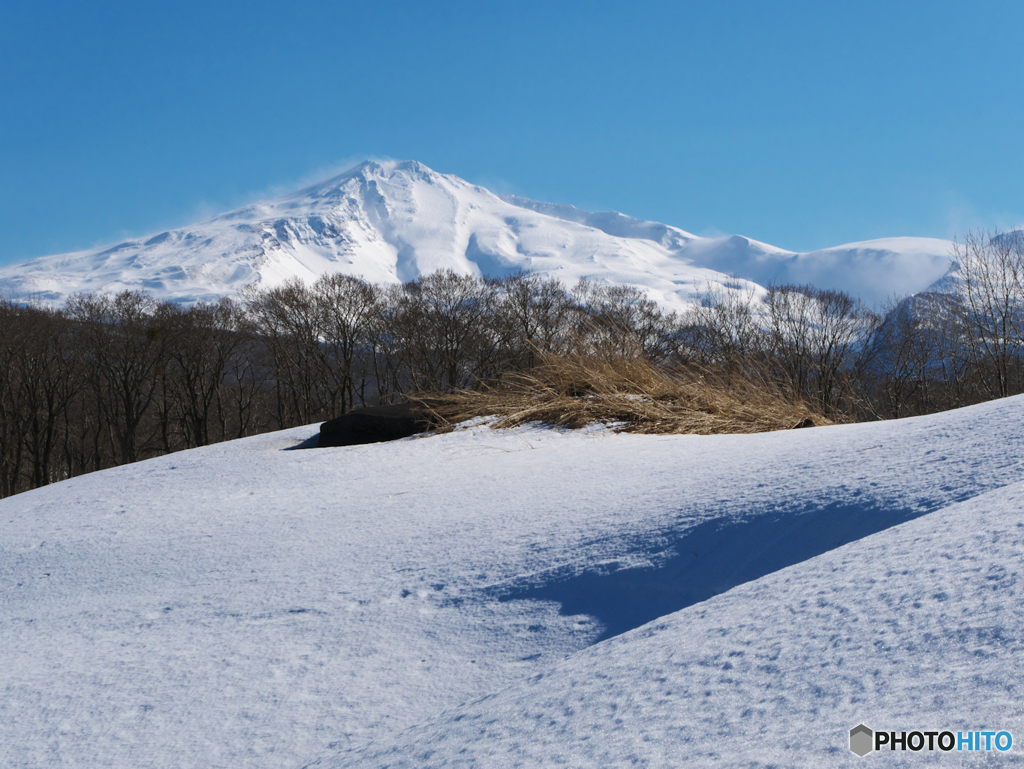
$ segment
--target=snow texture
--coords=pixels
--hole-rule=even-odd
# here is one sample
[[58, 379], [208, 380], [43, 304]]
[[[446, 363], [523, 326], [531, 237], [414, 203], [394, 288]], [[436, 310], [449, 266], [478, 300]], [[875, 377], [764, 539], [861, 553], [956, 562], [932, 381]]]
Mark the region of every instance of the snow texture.
[[669, 225], [633, 219], [618, 213], [588, 213], [567, 205], [541, 203], [513, 196], [500, 197], [455, 176], [440, 174], [415, 161], [361, 164], [338, 176], [285, 197], [222, 214], [196, 225], [82, 252], [38, 258], [0, 269], [0, 294], [54, 306], [79, 291], [145, 290], [158, 299], [190, 303], [234, 295], [246, 285], [274, 286], [292, 277], [310, 281], [323, 274], [340, 272], [378, 283], [406, 282], [441, 269], [496, 278], [520, 270], [554, 276], [570, 287], [581, 277], [607, 284], [636, 286], [666, 309], [683, 309], [709, 288], [760, 294], [770, 282], [796, 282], [846, 290], [874, 304], [893, 294], [921, 290], [942, 276], [949, 266], [949, 242], [923, 238], [896, 238], [854, 244], [801, 255], [743, 237], [701, 238]]
[[[316, 431], [305, 427], [199, 449], [80, 477], [0, 501], [0, 764], [6, 767], [745, 766], [846, 766], [846, 730], [860, 722], [883, 729], [1007, 729], [1022, 741], [1021, 606], [1024, 397], [927, 417], [746, 436], [647, 436], [619, 434], [598, 426], [576, 432], [531, 427], [499, 432], [480, 423], [452, 433], [342, 449], [290, 450]], [[895, 754], [873, 759], [929, 761], [929, 754]], [[1013, 763], [1020, 755], [1018, 745], [991, 759]]]

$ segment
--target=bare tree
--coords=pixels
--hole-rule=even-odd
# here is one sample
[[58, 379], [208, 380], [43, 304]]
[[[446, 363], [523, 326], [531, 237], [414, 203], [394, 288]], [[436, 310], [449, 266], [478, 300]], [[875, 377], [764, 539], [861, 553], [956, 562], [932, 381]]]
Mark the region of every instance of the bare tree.
[[332, 381], [322, 341], [324, 337], [323, 319], [312, 291], [302, 281], [295, 279], [277, 287], [264, 290], [253, 289], [243, 295], [247, 318], [253, 330], [265, 339], [271, 354], [277, 406], [277, 421], [281, 427], [309, 423], [332, 415], [338, 396], [338, 389]]
[[728, 290], [721, 286], [709, 284], [698, 297], [698, 303], [684, 314], [682, 321], [683, 328], [681, 357], [685, 360], [692, 359], [704, 365], [722, 365], [728, 367], [745, 364], [760, 358], [765, 348], [766, 336], [763, 325], [764, 305], [757, 297], [753, 288], [743, 291]]
[[954, 240], [954, 256], [955, 275], [948, 289], [956, 299], [951, 305], [966, 332], [972, 358], [991, 397], [1003, 397], [1021, 389], [1021, 361], [1024, 350], [1022, 305], [1024, 301], [1024, 231], [1013, 231], [1008, 233], [968, 233], [962, 242]]
[[67, 476], [67, 472], [58, 467], [63, 433], [66, 429], [68, 407], [81, 388], [82, 382], [76, 374], [76, 361], [74, 347], [70, 342], [69, 323], [63, 313], [25, 307], [26, 318], [31, 324], [31, 333], [27, 344], [21, 348], [20, 359], [15, 362], [20, 372], [26, 421], [24, 433], [26, 455], [29, 463], [32, 487], [39, 487]]
[[0, 303], [0, 496], [8, 496], [20, 490], [24, 443], [22, 439], [27, 418], [27, 409], [22, 400], [23, 392], [22, 384], [23, 374], [18, 364], [23, 349], [27, 346], [29, 326], [18, 306], [3, 299]]
[[200, 303], [188, 308], [171, 305], [164, 306], [164, 321], [169, 340], [169, 363], [167, 374], [171, 379], [168, 408], [172, 409], [185, 448], [206, 445], [216, 440], [224, 440], [227, 434], [226, 415], [222, 413], [229, 362], [241, 343], [243, 337], [237, 332], [238, 308], [229, 299], [216, 303]]
[[520, 271], [497, 281], [499, 321], [497, 325], [504, 332], [503, 339], [508, 352], [510, 366], [514, 368], [528, 368], [536, 364], [536, 353], [566, 354], [572, 343], [573, 325], [577, 304], [557, 279]]
[[144, 421], [158, 396], [159, 371], [165, 364], [165, 349], [164, 336], [155, 317], [156, 305], [152, 299], [142, 292], [125, 291], [113, 296], [102, 294], [83, 294], [70, 298], [67, 307], [70, 317], [76, 321], [76, 339], [86, 367], [87, 379], [99, 409], [105, 416], [121, 463], [133, 462], [140, 458], [140, 450], [147, 440], [142, 430]]
[[965, 405], [969, 402], [971, 389], [968, 378], [970, 359], [963, 329], [951, 307], [951, 296], [940, 293], [922, 293], [908, 297], [890, 299], [883, 311], [883, 318], [871, 339], [872, 359], [862, 378], [862, 386], [870, 393], [878, 416], [893, 418], [925, 414]]
[[450, 390], [469, 386], [490, 373], [497, 354], [494, 343], [495, 335], [493, 324], [497, 293], [484, 281], [472, 276], [463, 276], [449, 270], [443, 270], [406, 284], [401, 294], [395, 296], [392, 334], [399, 347], [407, 368], [410, 386], [415, 389]]
[[610, 357], [639, 355], [651, 361], [664, 360], [675, 348], [674, 339], [679, 325], [678, 318], [674, 313], [666, 316], [655, 302], [635, 286], [597, 284], [581, 279], [572, 290], [578, 309], [577, 337], [579, 342], [588, 341], [594, 352]]
[[817, 400], [826, 414], [838, 414], [842, 397], [851, 392], [850, 381], [863, 364], [862, 355], [868, 348], [866, 344], [878, 318], [866, 309], [861, 302], [842, 292], [818, 289], [808, 285], [774, 285], [769, 287], [767, 297], [769, 328], [772, 354], [786, 382], [801, 396]]
[[360, 405], [365, 405], [366, 390], [371, 369], [367, 353], [370, 346], [371, 328], [375, 318], [381, 311], [381, 293], [378, 288], [360, 279], [340, 274], [324, 275], [314, 283], [311, 290], [320, 318], [320, 327], [325, 348], [336, 382], [335, 388], [339, 396], [335, 406], [336, 412], [342, 413], [354, 407], [358, 396]]

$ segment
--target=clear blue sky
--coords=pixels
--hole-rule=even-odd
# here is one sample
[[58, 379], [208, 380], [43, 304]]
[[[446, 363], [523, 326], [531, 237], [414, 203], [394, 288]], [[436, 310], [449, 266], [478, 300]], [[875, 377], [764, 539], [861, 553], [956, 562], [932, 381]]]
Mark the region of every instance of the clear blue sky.
[[367, 156], [413, 159], [503, 192], [661, 221], [701, 234], [736, 232], [797, 251], [898, 234], [945, 237], [979, 226], [1011, 227], [1024, 221], [1024, 3], [1016, 2], [628, 2], [261, 2], [142, 2], [5, 0], [0, 22], [0, 263], [106, 243], [178, 225], [285, 190]]

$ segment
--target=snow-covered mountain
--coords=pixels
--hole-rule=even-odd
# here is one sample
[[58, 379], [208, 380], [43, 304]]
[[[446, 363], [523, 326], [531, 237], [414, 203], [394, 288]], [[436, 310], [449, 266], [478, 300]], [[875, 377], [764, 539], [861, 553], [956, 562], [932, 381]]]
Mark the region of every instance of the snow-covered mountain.
[[[0, 767], [235, 767], [850, 766], [847, 730], [861, 722], [877, 730], [1009, 730], [1015, 739], [1011, 753], [944, 756], [961, 766], [992, 758], [1018, 765], [1024, 740], [1024, 565], [1024, 437], [1020, 429], [1024, 395], [921, 418], [749, 435], [683, 436], [617, 434], [603, 428], [490, 430], [484, 425], [386, 444], [287, 451], [318, 430], [312, 426], [197, 449], [87, 475], [0, 500]], [[941, 753], [879, 755], [886, 762], [932, 762]]]
[[850, 245], [801, 255], [743, 237], [701, 238], [672, 226], [633, 219], [618, 213], [589, 213], [570, 206], [541, 203], [513, 196], [501, 197], [457, 177], [437, 173], [417, 162], [365, 162], [338, 176], [276, 200], [247, 206], [195, 225], [92, 250], [39, 258], [0, 269], [0, 294], [58, 304], [75, 291], [143, 289], [160, 299], [190, 302], [234, 294], [247, 284], [275, 285], [294, 276], [307, 281], [327, 272], [343, 272], [375, 282], [405, 282], [445, 267], [462, 273], [497, 277], [519, 269], [553, 275], [569, 286], [581, 278], [637, 286], [666, 308], [683, 308], [710, 285], [732, 290], [757, 290], [770, 282], [804, 282], [847, 290], [873, 303], [890, 294], [919, 290], [942, 276], [948, 266], [948, 242], [933, 239], [899, 238]]
[[725, 239], [693, 241], [684, 251], [686, 256], [703, 266], [730, 274], [740, 275], [763, 286], [773, 283], [795, 283], [845, 291], [861, 298], [869, 304], [878, 305], [889, 299], [929, 289], [946, 276], [951, 266], [952, 242], [932, 238], [896, 237], [853, 243], [805, 253], [789, 252], [740, 236]]

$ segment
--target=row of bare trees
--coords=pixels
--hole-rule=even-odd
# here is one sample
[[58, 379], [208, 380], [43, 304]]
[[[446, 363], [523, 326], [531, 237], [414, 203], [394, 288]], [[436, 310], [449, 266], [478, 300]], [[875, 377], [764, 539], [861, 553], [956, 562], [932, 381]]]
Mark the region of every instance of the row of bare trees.
[[931, 412], [1024, 391], [1024, 239], [1013, 234], [968, 237], [955, 254], [960, 270], [947, 291], [894, 300], [879, 314], [842, 292], [791, 285], [772, 286], [763, 295], [709, 287], [698, 305], [684, 314], [666, 313], [637, 288], [580, 283], [568, 289], [552, 278], [522, 273], [494, 281], [442, 271], [403, 285], [380, 286], [342, 275], [325, 276], [310, 285], [295, 281], [273, 288], [248, 290], [238, 300], [187, 307], [157, 302], [139, 292], [77, 295], [58, 311], [0, 301], [0, 494], [5, 496], [79, 474], [190, 447], [327, 419], [356, 407], [396, 401], [408, 393], [472, 387], [533, 366], [544, 355], [642, 356], [664, 366], [698, 365], [748, 377], [766, 378], [838, 419], [890, 418]]
[[1008, 233], [969, 233], [962, 242], [954, 242], [953, 260], [956, 267], [940, 291], [920, 294], [891, 304], [873, 339], [872, 380], [878, 387], [872, 394], [876, 412], [882, 417], [899, 417], [931, 413], [1024, 392], [1024, 232], [1012, 231]]
[[705, 366], [744, 371], [749, 375], [766, 377], [795, 395], [815, 403], [827, 415], [854, 414], [859, 407], [855, 383], [863, 377], [871, 353], [869, 342], [879, 325], [879, 316], [846, 293], [805, 285], [774, 285], [760, 299], [751, 291], [745, 295], [720, 289], [707, 291], [702, 297], [700, 305], [685, 316], [679, 335], [679, 358], [693, 360]]
[[0, 302], [0, 493], [4, 496], [75, 475], [180, 449], [245, 435], [268, 426], [258, 407], [265, 384], [249, 354], [258, 354], [259, 344], [242, 330], [240, 307], [230, 302], [183, 309], [170, 304], [158, 305], [142, 293], [127, 292], [115, 295], [77, 295], [60, 311]]
[[802, 397], [813, 400], [830, 416], [854, 419], [896, 418], [936, 412], [1024, 392], [1024, 232], [971, 233], [954, 245], [954, 267], [941, 290], [894, 298], [876, 312], [843, 293], [806, 286], [772, 286], [760, 301], [754, 296], [709, 290], [684, 324], [684, 349], [706, 364], [755, 368]]
[[295, 281], [270, 289], [250, 289], [238, 300], [187, 307], [154, 301], [142, 292], [76, 295], [58, 310], [0, 301], [0, 495], [5, 496], [86, 472], [237, 437], [325, 420], [355, 407], [395, 401], [410, 391], [447, 390], [468, 387], [532, 365], [540, 353], [566, 354], [582, 344], [601, 354], [636, 350], [656, 358], [667, 351], [674, 321], [636, 289], [579, 284], [569, 291], [554, 280], [521, 273], [495, 282], [443, 271], [400, 286], [377, 286], [345, 275], [326, 275], [310, 285]]

